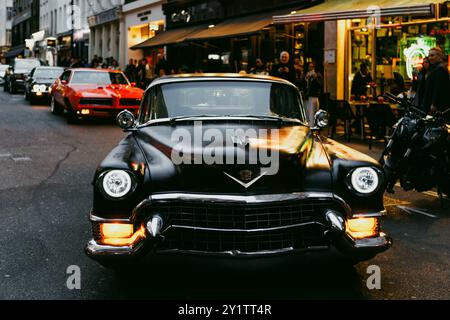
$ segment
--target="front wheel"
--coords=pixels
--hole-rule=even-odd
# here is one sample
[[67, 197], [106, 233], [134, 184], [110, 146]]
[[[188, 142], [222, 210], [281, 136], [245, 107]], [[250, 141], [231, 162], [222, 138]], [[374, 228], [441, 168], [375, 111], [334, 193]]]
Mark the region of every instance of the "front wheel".
[[62, 110], [61, 111], [61, 106], [57, 103], [53, 95], [51, 98], [50, 110], [52, 114], [57, 115], [61, 114]]
[[10, 94], [16, 94], [17, 90], [12, 82], [9, 87], [9, 90]]

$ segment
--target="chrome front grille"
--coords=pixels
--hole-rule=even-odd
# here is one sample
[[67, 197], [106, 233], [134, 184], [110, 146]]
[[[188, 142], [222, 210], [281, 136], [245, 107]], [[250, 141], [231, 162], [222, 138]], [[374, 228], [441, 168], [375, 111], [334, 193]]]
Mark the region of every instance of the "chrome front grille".
[[242, 230], [265, 229], [275, 228], [296, 225], [316, 221], [321, 221], [325, 210], [334, 206], [332, 200], [322, 200], [312, 199], [310, 200], [295, 201], [286, 203], [256, 204], [203, 203], [178, 202], [152, 203], [150, 214], [160, 214], [166, 224], [200, 228], [217, 229], [237, 229]]
[[109, 98], [81, 98], [79, 102], [80, 105], [89, 105], [108, 106], [112, 106], [113, 104], [113, 99]]
[[267, 251], [300, 250], [315, 247], [327, 247], [327, 242], [323, 235], [323, 230], [321, 226], [317, 225], [311, 225], [307, 227], [274, 231], [254, 232], [221, 232], [190, 230], [183, 230], [171, 229], [165, 236], [165, 240], [158, 249], [161, 250], [173, 250], [192, 251], [214, 253], [233, 252], [248, 253], [259, 253]]

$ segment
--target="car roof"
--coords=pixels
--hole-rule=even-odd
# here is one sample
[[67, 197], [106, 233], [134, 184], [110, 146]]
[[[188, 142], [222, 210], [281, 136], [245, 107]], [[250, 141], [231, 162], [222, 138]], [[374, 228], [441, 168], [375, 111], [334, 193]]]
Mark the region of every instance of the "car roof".
[[35, 68], [38, 69], [55, 69], [62, 70], [60, 69], [64, 70], [64, 69], [63, 67], [59, 67], [43, 66], [39, 66]]
[[152, 82], [149, 88], [157, 85], [164, 84], [181, 82], [196, 81], [234, 81], [265, 82], [280, 83], [289, 85], [295, 87], [295, 85], [288, 81], [280, 78], [270, 76], [258, 75], [246, 74], [224, 73], [207, 73], [201, 74], [195, 73], [197, 74], [186, 74], [166, 76], [157, 79]]
[[106, 69], [88, 68], [73, 68], [68, 70], [75, 71], [88, 71], [105, 72], [122, 73], [122, 71], [118, 70]]

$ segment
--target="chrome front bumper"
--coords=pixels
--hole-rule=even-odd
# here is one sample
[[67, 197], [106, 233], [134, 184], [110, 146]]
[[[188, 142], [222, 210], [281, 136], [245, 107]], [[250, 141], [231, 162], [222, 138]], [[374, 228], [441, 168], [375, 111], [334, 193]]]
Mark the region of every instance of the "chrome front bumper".
[[[152, 230], [147, 229], [145, 238], [130, 246], [109, 246], [100, 244], [92, 239], [87, 245], [85, 251], [88, 256], [96, 260], [123, 259], [133, 259], [149, 253], [162, 254], [183, 254], [246, 258], [257, 257], [262, 257], [320, 251], [336, 250], [346, 256], [358, 259], [360, 257], [364, 260], [390, 248], [392, 244], [391, 238], [382, 232], [377, 237], [355, 240], [346, 234], [344, 225], [339, 227], [337, 222], [326, 225], [319, 222], [311, 222], [304, 224], [265, 229], [241, 230], [198, 228], [174, 225], [166, 227], [157, 237], [151, 236]], [[329, 241], [329, 246], [318, 246], [301, 249], [291, 248], [253, 252], [228, 251], [218, 252], [209, 252], [177, 249], [161, 250], [158, 245], [164, 238], [165, 233], [172, 229], [186, 229], [216, 232], [244, 232], [249, 233], [306, 227], [311, 225], [320, 225], [325, 230], [324, 235]], [[142, 210], [155, 201], [171, 201], [175, 200], [190, 201], [207, 201], [208, 203], [223, 202], [252, 204], [259, 203], [269, 203], [307, 199], [332, 199], [340, 204], [344, 212], [340, 215], [352, 218], [359, 217], [380, 217], [386, 215], [385, 211], [370, 213], [352, 213], [350, 208], [343, 200], [328, 193], [294, 193], [281, 195], [245, 196], [218, 196], [187, 194], [177, 194], [155, 195], [150, 199], [144, 201], [135, 209], [131, 218], [122, 220], [110, 220], [97, 217], [91, 214], [90, 222], [111, 223], [117, 222], [126, 223], [134, 223]]]

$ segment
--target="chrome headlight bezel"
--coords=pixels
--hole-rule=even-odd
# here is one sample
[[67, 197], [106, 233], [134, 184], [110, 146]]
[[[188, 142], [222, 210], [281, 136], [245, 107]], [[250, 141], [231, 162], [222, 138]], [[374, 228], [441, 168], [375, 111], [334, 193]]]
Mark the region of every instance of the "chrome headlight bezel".
[[[354, 193], [355, 193], [359, 196], [368, 197], [373, 195], [377, 193], [381, 188], [383, 184], [383, 173], [378, 168], [367, 166], [362, 167], [354, 168], [348, 174], [346, 178], [346, 184], [349, 189]], [[376, 184], [374, 187], [366, 190], [364, 190], [357, 185], [356, 180], [358, 175], [364, 173], [364, 171], [371, 173], [375, 180]]]
[[[120, 169], [111, 169], [101, 173], [98, 178], [96, 184], [98, 188], [101, 192], [105, 198], [115, 201], [120, 201], [125, 199], [132, 195], [135, 191], [137, 186], [137, 180], [133, 173], [129, 171]], [[128, 185], [126, 186], [124, 191], [116, 195], [110, 190], [108, 190], [107, 186], [106, 181], [110, 176], [114, 174], [118, 174], [123, 175], [122, 178], [124, 178]]]

